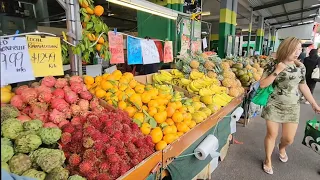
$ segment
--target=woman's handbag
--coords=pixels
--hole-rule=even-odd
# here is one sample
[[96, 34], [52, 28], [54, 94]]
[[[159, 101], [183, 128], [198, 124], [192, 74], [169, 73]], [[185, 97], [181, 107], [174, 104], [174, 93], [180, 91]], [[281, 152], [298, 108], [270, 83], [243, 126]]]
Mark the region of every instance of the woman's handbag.
[[317, 120], [316, 117], [314, 119], [307, 121], [305, 131], [305, 133], [302, 144], [312, 149], [319, 154], [320, 154], [320, 121]]
[[312, 73], [311, 78], [312, 79], [318, 82], [320, 82], [320, 60], [318, 60], [318, 64], [315, 69], [314, 69]]
[[273, 93], [274, 89], [272, 85], [272, 84], [267, 87], [265, 88], [259, 88], [257, 91], [256, 95], [253, 97], [252, 102], [257, 105], [266, 106], [267, 103], [270, 95]]

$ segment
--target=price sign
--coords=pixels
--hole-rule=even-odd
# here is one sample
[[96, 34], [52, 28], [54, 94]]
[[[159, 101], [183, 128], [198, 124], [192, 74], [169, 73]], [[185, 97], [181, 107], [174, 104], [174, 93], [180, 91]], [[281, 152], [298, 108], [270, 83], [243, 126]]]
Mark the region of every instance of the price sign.
[[158, 63], [160, 62], [160, 58], [158, 50], [154, 42], [155, 41], [149, 40], [141, 40], [142, 54], [143, 60], [143, 64], [151, 64]]
[[190, 50], [190, 40], [189, 36], [182, 35], [181, 42], [181, 46], [180, 55], [183, 55], [188, 53], [188, 50]]
[[119, 33], [116, 34], [115, 32], [111, 31], [109, 31], [108, 34], [109, 44], [109, 48], [111, 55], [110, 63], [113, 64], [124, 63], [124, 56], [123, 39], [123, 35]]
[[33, 80], [35, 79], [32, 67], [30, 60], [26, 38], [22, 37], [18, 37], [14, 39], [16, 40], [10, 39], [4, 39], [0, 38], [0, 50], [1, 72], [1, 86], [7, 84], [26, 81]]
[[61, 48], [60, 38], [56, 37], [46, 37], [42, 38], [41, 36], [28, 35], [30, 36], [27, 36], [28, 46], [30, 57], [34, 72], [35, 77], [53, 76], [60, 75], [64, 75], [62, 59]]
[[142, 51], [140, 41], [139, 39], [128, 36], [127, 39], [127, 53], [128, 65], [137, 64], [143, 64], [142, 57]]
[[166, 41], [164, 45], [164, 63], [172, 62], [173, 60], [173, 48], [172, 41]]
[[193, 40], [191, 46], [191, 50], [193, 53], [200, 52], [201, 52], [201, 42], [202, 44], [201, 38], [200, 40], [194, 41]]

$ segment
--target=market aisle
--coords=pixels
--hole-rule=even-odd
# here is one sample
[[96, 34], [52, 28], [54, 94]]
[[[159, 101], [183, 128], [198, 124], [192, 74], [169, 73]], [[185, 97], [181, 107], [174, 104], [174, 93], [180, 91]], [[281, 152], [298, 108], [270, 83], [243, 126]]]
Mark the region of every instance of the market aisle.
[[[266, 130], [265, 129], [265, 123], [263, 119], [259, 118], [254, 119], [245, 129], [240, 125], [238, 125], [236, 136], [236, 139], [245, 143], [242, 145], [232, 145], [225, 160], [218, 167], [212, 174], [212, 180], [258, 180], [256, 179], [271, 180], [320, 180], [320, 175], [316, 172], [320, 171], [320, 155], [319, 155], [301, 144], [304, 134], [305, 122], [313, 117], [314, 113], [309, 105], [301, 105], [301, 119], [294, 144], [287, 150], [289, 158], [289, 162], [285, 164], [279, 161], [276, 149], [273, 155], [274, 176], [270, 176], [263, 172], [262, 168], [262, 162], [264, 158], [264, 149], [263, 142]], [[320, 102], [320, 84], [318, 84], [316, 89], [315, 96], [319, 104]]]

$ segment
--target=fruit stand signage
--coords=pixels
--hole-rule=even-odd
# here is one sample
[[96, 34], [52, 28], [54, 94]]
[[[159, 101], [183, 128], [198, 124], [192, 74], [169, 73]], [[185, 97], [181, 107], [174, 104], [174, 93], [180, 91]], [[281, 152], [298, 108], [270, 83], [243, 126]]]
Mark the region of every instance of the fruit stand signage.
[[1, 71], [1, 86], [8, 84], [25, 81], [33, 80], [35, 79], [34, 74], [30, 60], [26, 38], [22, 37], [18, 37], [20, 38], [10, 39], [1, 39], [0, 37], [0, 49]]
[[160, 62], [160, 58], [158, 50], [153, 40], [144, 40], [144, 39], [140, 41], [142, 49], [143, 64], [151, 64], [158, 63]]
[[27, 36], [29, 55], [30, 53], [30, 58], [33, 68], [35, 77], [40, 77], [51, 76], [64, 75], [62, 59], [60, 38], [56, 37], [44, 37], [33, 35], [29, 35]]
[[164, 63], [172, 62], [173, 60], [173, 53], [172, 49], [173, 49], [172, 41], [166, 41], [164, 45]]
[[142, 57], [142, 51], [140, 41], [140, 39], [138, 39], [128, 36], [127, 39], [127, 53], [128, 65], [137, 64], [143, 64]]
[[112, 31], [110, 31], [108, 32], [109, 44], [109, 49], [111, 54], [111, 58], [110, 63], [113, 64], [124, 63], [124, 57], [123, 40], [123, 35], [119, 33], [116, 33]]

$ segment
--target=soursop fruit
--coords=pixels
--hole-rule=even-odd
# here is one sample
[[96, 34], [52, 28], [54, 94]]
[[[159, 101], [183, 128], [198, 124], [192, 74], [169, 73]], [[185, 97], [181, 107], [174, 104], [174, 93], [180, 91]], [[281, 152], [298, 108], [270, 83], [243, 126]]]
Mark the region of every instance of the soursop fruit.
[[57, 143], [57, 142], [61, 137], [61, 135], [62, 131], [58, 128], [41, 128], [38, 133], [41, 138], [42, 142], [45, 144], [49, 145]]
[[9, 118], [11, 119], [8, 119], [1, 124], [1, 132], [4, 138], [5, 137], [11, 139], [16, 139], [19, 134], [19, 133], [23, 131], [23, 127], [21, 121], [18, 121], [20, 120], [13, 118]]
[[78, 175], [75, 175], [71, 176], [67, 179], [70, 180], [85, 180], [87, 179], [83, 177]]
[[8, 164], [4, 162], [1, 162], [1, 168], [5, 170], [10, 173], [10, 169]]
[[6, 105], [6, 106], [1, 107], [0, 112], [1, 110], [1, 123], [6, 120], [11, 118], [15, 118], [19, 116], [19, 110], [16, 108], [10, 105]]
[[28, 121], [23, 123], [23, 127], [25, 130], [29, 130], [36, 131], [43, 127], [43, 122], [40, 120], [30, 120], [32, 121]]
[[51, 149], [48, 151], [43, 151], [43, 152], [38, 154], [38, 157], [36, 157], [36, 161], [37, 165], [39, 165], [43, 171], [48, 172], [48, 174], [52, 170], [57, 167], [62, 166], [65, 160], [66, 159], [63, 151], [56, 149]]
[[55, 168], [46, 176], [46, 180], [67, 180], [69, 176], [69, 172], [68, 170], [63, 168], [63, 167], [60, 166]]
[[46, 173], [41, 171], [37, 171], [36, 169], [30, 169], [26, 171], [22, 174], [22, 176], [34, 178], [38, 180], [45, 180], [46, 176]]
[[18, 154], [17, 154], [12, 157], [9, 162], [10, 171], [15, 174], [20, 175], [21, 175], [26, 171], [31, 168], [32, 163], [30, 157], [24, 154], [20, 154], [22, 153]]
[[14, 151], [13, 147], [10, 146], [6, 144], [1, 144], [1, 162], [5, 162], [5, 163], [9, 161], [13, 156], [14, 155]]

